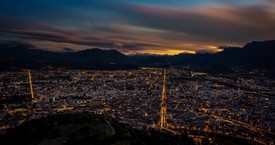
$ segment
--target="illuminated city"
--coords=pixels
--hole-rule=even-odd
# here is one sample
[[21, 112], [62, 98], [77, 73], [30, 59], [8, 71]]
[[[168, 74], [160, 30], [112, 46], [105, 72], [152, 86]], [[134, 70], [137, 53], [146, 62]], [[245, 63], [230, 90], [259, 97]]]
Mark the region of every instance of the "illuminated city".
[[[62, 112], [79, 112], [86, 111], [98, 114], [107, 114], [115, 118], [125, 124], [129, 124], [137, 128], [144, 127], [157, 127], [166, 128], [175, 132], [180, 132], [187, 131], [196, 138], [196, 136], [208, 134], [211, 139], [211, 134], [216, 134], [227, 135], [254, 141], [263, 144], [268, 144], [274, 141], [274, 123], [272, 120], [274, 116], [274, 99], [270, 96], [275, 93], [274, 81], [264, 77], [259, 77], [264, 72], [258, 71], [247, 72], [241, 70], [235, 74], [213, 75], [201, 72], [195, 72], [191, 71], [187, 68], [174, 68], [172, 67], [167, 69], [167, 78], [163, 78], [163, 72], [161, 68], [143, 68], [138, 70], [120, 71], [100, 71], [68, 70], [64, 69], [52, 70], [31, 71], [32, 79], [32, 85], [29, 85], [29, 81], [28, 70], [17, 72], [11, 72], [1, 73], [1, 87], [2, 101], [15, 101], [12, 97], [32, 96], [30, 92], [30, 86], [33, 86], [34, 97], [17, 103], [7, 104], [3, 104], [1, 114], [1, 131], [2, 133], [9, 128], [15, 127], [28, 120]], [[160, 105], [166, 94], [167, 108], [167, 116], [165, 105]]]

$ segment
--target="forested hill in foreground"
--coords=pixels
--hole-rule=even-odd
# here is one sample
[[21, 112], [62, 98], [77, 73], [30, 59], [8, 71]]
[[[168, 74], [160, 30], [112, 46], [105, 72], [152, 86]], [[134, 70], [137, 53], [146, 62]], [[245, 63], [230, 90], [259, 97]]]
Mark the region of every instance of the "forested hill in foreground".
[[67, 113], [56, 115], [46, 117], [48, 118], [43, 118], [26, 122], [21, 125], [20, 126], [10, 130], [4, 135], [0, 137], [1, 144], [6, 145], [42, 145], [49, 144], [60, 145], [64, 144], [69, 145], [179, 145], [177, 144], [186, 145], [194, 145], [194, 142], [188, 138], [187, 134], [177, 135], [171, 135], [166, 133], [162, 133], [155, 130], [140, 130], [134, 129], [130, 126], [128, 126], [121, 124], [112, 118], [101, 115], [92, 114], [88, 113]]

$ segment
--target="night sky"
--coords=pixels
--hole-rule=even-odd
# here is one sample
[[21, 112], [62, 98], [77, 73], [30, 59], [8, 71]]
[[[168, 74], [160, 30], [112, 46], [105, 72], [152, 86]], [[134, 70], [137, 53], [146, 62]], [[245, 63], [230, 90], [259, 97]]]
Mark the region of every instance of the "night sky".
[[275, 0], [0, 0], [0, 37], [1, 41], [20, 41], [30, 43], [38, 48], [53, 51], [63, 51], [71, 49], [76, 51], [91, 48], [116, 49], [126, 54], [139, 54], [143, 53], [160, 54], [175, 54], [184, 52], [188, 53], [203, 52], [216, 52], [221, 51], [220, 46], [241, 46], [253, 40], [269, 40], [275, 38]]

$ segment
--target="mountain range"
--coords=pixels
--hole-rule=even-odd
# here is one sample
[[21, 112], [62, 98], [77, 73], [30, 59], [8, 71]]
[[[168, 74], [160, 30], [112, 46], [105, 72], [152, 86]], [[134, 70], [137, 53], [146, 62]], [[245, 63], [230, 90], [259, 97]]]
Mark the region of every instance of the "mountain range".
[[116, 50], [103, 50], [98, 48], [88, 49], [82, 51], [72, 52], [71, 51], [65, 52], [54, 52], [37, 49], [33, 46], [29, 44], [17, 42], [11, 42], [0, 43], [0, 63], [1, 69], [20, 68], [31, 68], [33, 69], [38, 68], [42, 68], [46, 66], [59, 67], [65, 67], [73, 69], [111, 69], [109, 70], [116, 69], [129, 69], [136, 68], [132, 63], [130, 58]]
[[162, 56], [150, 55], [135, 55], [127, 56], [116, 50], [104, 50], [97, 48], [89, 49], [75, 52], [71, 51], [57, 52], [53, 52], [37, 49], [30, 44], [12, 41], [13, 42], [4, 42], [0, 43], [0, 65], [1, 69], [20, 68], [39, 68], [47, 66], [60, 67], [65, 67], [75, 69], [134, 69], [140, 66], [153, 66], [176, 65], [208, 66], [217, 66], [238, 67], [251, 68], [270, 69], [274, 69], [275, 59], [275, 40], [269, 40], [267, 41], [253, 41], [242, 47], [223, 47], [223, 51], [216, 53], [181, 54], [170, 56], [166, 55]]
[[217, 65], [236, 66], [250, 68], [265, 68], [269, 69], [274, 67], [275, 61], [275, 40], [270, 40], [268, 41], [253, 41], [249, 43], [242, 47], [224, 47], [222, 52], [214, 53], [209, 53], [187, 54], [185, 53], [172, 56], [160, 56], [140, 55], [130, 56], [136, 63], [141, 64], [153, 65], [158, 64], [189, 65], [206, 66]]

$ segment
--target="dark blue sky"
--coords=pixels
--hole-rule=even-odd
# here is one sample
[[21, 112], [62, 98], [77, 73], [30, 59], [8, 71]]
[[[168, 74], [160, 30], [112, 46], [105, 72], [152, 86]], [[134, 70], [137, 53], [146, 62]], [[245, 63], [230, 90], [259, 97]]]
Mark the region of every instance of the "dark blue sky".
[[167, 54], [174, 54], [182, 52], [187, 52], [191, 53], [200, 52], [215, 52], [220, 51], [219, 46], [240, 46], [247, 42], [254, 40], [275, 39], [275, 0], [105, 0], [103, 3], [102, 0], [0, 0], [0, 36], [1, 40], [12, 40], [28, 42], [39, 48], [54, 51], [60, 51], [65, 48], [69, 48], [78, 50], [96, 47], [108, 49], [116, 49], [126, 54], [144, 53]]

